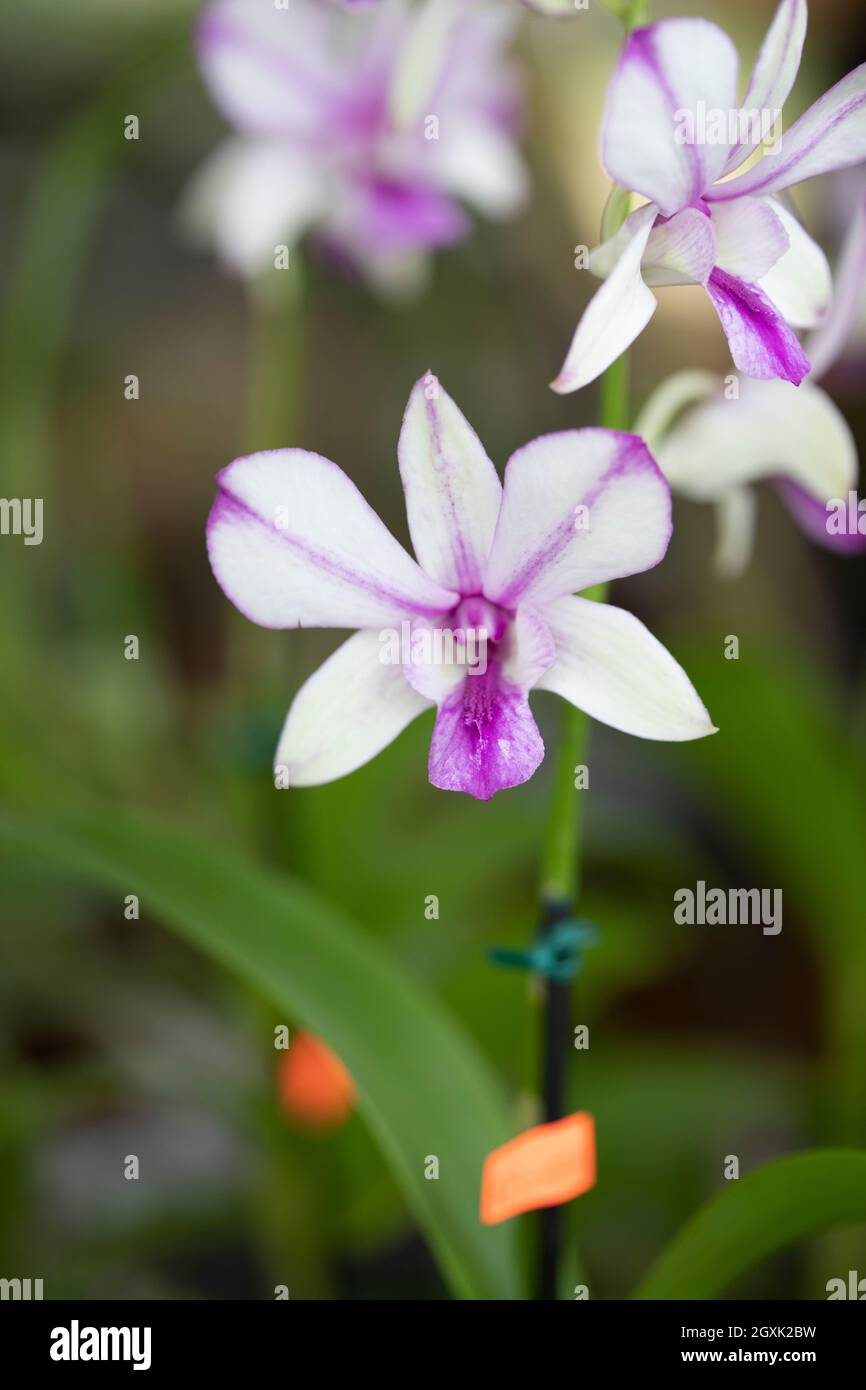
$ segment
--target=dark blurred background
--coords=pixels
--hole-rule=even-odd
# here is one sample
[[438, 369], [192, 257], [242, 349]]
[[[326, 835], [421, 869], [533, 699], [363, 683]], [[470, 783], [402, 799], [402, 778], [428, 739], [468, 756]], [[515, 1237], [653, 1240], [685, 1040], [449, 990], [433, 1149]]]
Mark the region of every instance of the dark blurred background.
[[[299, 444], [337, 460], [401, 539], [408, 540], [395, 459], [400, 418], [412, 382], [431, 367], [471, 419], [498, 465], [533, 434], [594, 423], [597, 389], [561, 399], [547, 390], [591, 286], [571, 268], [575, 243], [595, 243], [607, 186], [597, 160], [597, 118], [620, 36], [610, 17], [594, 11], [566, 25], [528, 17], [518, 46], [529, 80], [526, 147], [535, 185], [530, 209], [507, 226], [478, 223], [468, 242], [437, 257], [431, 290], [411, 305], [391, 306], [302, 254], [277, 323], [256, 326], [245, 287], [183, 241], [176, 210], [188, 176], [224, 130], [195, 69], [188, 34], [196, 6], [179, 0], [80, 0], [73, 6], [0, 4], [0, 279], [3, 285], [0, 402], [3, 496], [44, 496], [47, 534], [38, 550], [2, 544], [0, 785], [10, 805], [77, 796], [153, 809], [306, 879], [376, 936], [455, 1013], [509, 1089], [516, 1130], [537, 1117], [534, 1070], [536, 1006], [521, 976], [492, 970], [484, 956], [491, 943], [523, 943], [534, 927], [537, 867], [552, 770], [485, 805], [432, 790], [425, 779], [430, 719], [420, 720], [375, 762], [343, 782], [280, 799], [270, 782], [270, 756], [292, 692], [339, 640], [335, 633], [275, 633], [247, 625], [219, 592], [205, 559], [204, 530], [217, 470], [246, 448]], [[576, 987], [576, 1021], [590, 1025], [591, 1050], [575, 1055], [572, 1102], [598, 1119], [600, 1183], [573, 1211], [592, 1297], [623, 1297], [694, 1208], [723, 1186], [724, 1156], [738, 1154], [742, 1171], [805, 1146], [866, 1143], [866, 1040], [864, 560], [838, 558], [808, 545], [769, 487], [762, 489], [757, 555], [743, 579], [723, 585], [710, 568], [711, 509], [678, 502], [673, 545], [661, 569], [618, 586], [614, 599], [635, 611], [684, 663], [723, 733], [704, 745], [656, 746], [593, 727], [583, 910], [603, 933]], [[448, 1295], [381, 1155], [356, 1114], [333, 1135], [308, 1135], [278, 1102], [271, 1010], [149, 918], [127, 923], [116, 905], [5, 855], [1, 881], [0, 1273], [41, 1273], [53, 1297], [269, 1298], [277, 1274], [297, 1298], [440, 1298]], [[728, 369], [724, 340], [704, 295], [670, 290], [632, 357], [634, 406], [667, 374], [686, 365]], [[866, 22], [858, 0], [817, 3], [788, 120], [866, 56]], [[676, 927], [671, 895], [700, 877], [712, 885], [782, 887], [785, 929]], [[866, 1259], [864, 1233], [849, 1232], [766, 1264], [735, 1291], [750, 1297], [823, 1297], [826, 1280]], [[805, 223], [834, 259], [856, 191], [856, 176], [833, 176], [796, 194]], [[728, 28], [749, 64], [775, 8], [769, 0], [656, 6], [656, 11], [701, 13]], [[866, 448], [866, 329], [826, 384]], [[117, 1154], [148, 1152], [149, 1182], [124, 1182]], [[557, 702], [540, 694], [533, 705], [549, 746], [556, 742]], [[256, 390], [257, 354], [269, 347], [278, 389]], [[140, 114], [140, 141], [119, 138], [126, 113]], [[123, 660], [125, 635], [139, 635], [141, 660]], [[141, 400], [124, 400], [126, 374], [140, 376]], [[740, 661], [723, 659], [727, 635], [740, 637]], [[440, 920], [424, 919], [428, 893], [440, 896]]]

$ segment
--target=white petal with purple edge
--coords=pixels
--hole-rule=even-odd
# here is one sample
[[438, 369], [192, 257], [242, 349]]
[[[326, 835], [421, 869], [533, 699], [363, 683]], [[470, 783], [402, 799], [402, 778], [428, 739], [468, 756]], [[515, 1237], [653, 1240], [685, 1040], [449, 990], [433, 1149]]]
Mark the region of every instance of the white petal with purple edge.
[[[768, 200], [785, 230], [789, 243], [789, 249], [763, 277], [755, 276], [761, 287], [788, 323], [795, 327], [805, 328], [814, 327], [823, 321], [828, 312], [833, 295], [832, 274], [823, 250], [807, 233], [797, 219], [779, 202]], [[736, 202], [725, 207], [738, 207]]]
[[490, 600], [511, 609], [526, 601], [535, 605], [596, 584], [649, 569], [663, 558], [671, 534], [670, 490], [643, 442], [635, 436], [599, 429], [587, 429], [542, 436], [517, 451], [507, 464], [502, 508], [485, 577], [484, 592]]
[[[790, 245], [789, 235], [781, 218], [769, 200], [746, 197], [731, 203], [714, 205], [713, 222], [716, 233], [716, 264], [724, 271], [745, 281], [760, 281], [788, 252]], [[765, 284], [764, 288], [769, 295], [769, 290]]]
[[551, 387], [562, 395], [579, 389], [596, 379], [634, 342], [655, 312], [657, 301], [642, 279], [641, 262], [652, 228], [656, 209], [649, 205], [629, 219], [632, 236], [615, 267], [587, 306], [578, 325], [561, 371]]
[[323, 457], [297, 448], [260, 453], [236, 460], [219, 474], [219, 493], [208, 520], [208, 551], [213, 571], [224, 592], [247, 618], [265, 627], [378, 627], [398, 623], [406, 615], [434, 616], [453, 607], [458, 597], [430, 580], [396, 540], [343, 471]]
[[[782, 0], [763, 43], [749, 82], [742, 108], [745, 113], [770, 113], [781, 112], [794, 84], [799, 69], [807, 27], [808, 13], [806, 0]], [[726, 168], [726, 173], [738, 168], [760, 142], [750, 139], [737, 145], [730, 155]]]
[[740, 380], [738, 399], [728, 399], [720, 392], [710, 400], [688, 412], [655, 449], [656, 458], [675, 491], [698, 500], [715, 500], [734, 488], [766, 477], [786, 476], [822, 500], [847, 494], [857, 477], [857, 454], [853, 436], [841, 412], [825, 392], [805, 381], [797, 390], [787, 382]]
[[368, 762], [393, 741], [430, 704], [406, 682], [400, 666], [383, 662], [380, 633], [366, 629], [351, 636], [300, 688], [287, 715], [275, 756], [275, 768], [285, 770], [289, 787], [319, 785], [346, 775]]
[[445, 587], [469, 595], [480, 592], [484, 565], [490, 550], [500, 507], [502, 488], [494, 466], [466, 418], [435, 377], [429, 373], [414, 385], [405, 414], [398, 447], [400, 471], [405, 493], [410, 534], [418, 561], [427, 574]]
[[761, 288], [717, 268], [711, 276], [706, 288], [726, 335], [734, 364], [748, 376], [760, 379], [781, 378], [798, 386], [810, 370], [810, 364], [796, 335]]
[[655, 201], [668, 217], [692, 203], [722, 173], [730, 147], [729, 143], [708, 143], [699, 127], [701, 111], [729, 113], [737, 108], [738, 56], [731, 40], [719, 27], [702, 19], [671, 19], [631, 32], [609, 88], [602, 137], [603, 163], [612, 180]]
[[706, 284], [716, 260], [716, 238], [714, 224], [704, 212], [690, 207], [666, 221], [657, 221], [649, 238], [643, 258], [642, 277], [646, 285], [656, 287], [684, 284]]
[[707, 199], [724, 201], [750, 193], [766, 194], [783, 190], [823, 173], [841, 169], [866, 160], [866, 63], [851, 72], [809, 109], [781, 138], [774, 150], [767, 153], [747, 172], [714, 187], [706, 192]]
[[541, 678], [537, 687], [556, 693], [596, 719], [633, 736], [662, 741], [685, 741], [704, 737], [716, 731], [703, 704], [684, 670], [639, 620], [625, 610], [576, 597], [566, 597], [544, 608], [543, 613], [556, 641], [557, 661]]

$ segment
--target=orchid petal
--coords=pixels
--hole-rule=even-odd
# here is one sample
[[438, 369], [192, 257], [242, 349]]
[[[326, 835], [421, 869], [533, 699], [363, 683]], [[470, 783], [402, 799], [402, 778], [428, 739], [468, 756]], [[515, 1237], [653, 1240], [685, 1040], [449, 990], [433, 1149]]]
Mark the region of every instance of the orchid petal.
[[[768, 199], [788, 238], [789, 249], [764, 276], [745, 277], [759, 280], [761, 288], [790, 325], [802, 328], [813, 327], [822, 322], [827, 315], [833, 296], [832, 274], [823, 250], [807, 233], [797, 219], [780, 203]], [[739, 207], [738, 202], [724, 207]], [[811, 350], [809, 356], [815, 371]]]
[[671, 19], [631, 32], [609, 88], [602, 137], [603, 164], [613, 180], [652, 199], [668, 217], [692, 203], [722, 173], [729, 151], [730, 143], [713, 144], [688, 140], [698, 134], [682, 124], [684, 115], [694, 119], [700, 106], [728, 113], [737, 107], [738, 59], [734, 44], [720, 28], [702, 19]]
[[[644, 204], [626, 216], [625, 220], [615, 232], [590, 252], [588, 267], [594, 275], [601, 279], [607, 279], [616, 268], [622, 257], [639, 234], [643, 233], [649, 223], [648, 240], [659, 211], [655, 204]], [[644, 251], [646, 243], [642, 243]], [[626, 195], [628, 201], [631, 195]]]
[[716, 237], [714, 225], [710, 218], [698, 209], [688, 208], [665, 221], [658, 220], [652, 230], [643, 258], [642, 277], [646, 285], [656, 287], [684, 284], [706, 284], [716, 260]]
[[415, 614], [433, 616], [452, 608], [459, 597], [430, 580], [394, 538], [343, 471], [323, 457], [297, 448], [260, 453], [236, 460], [219, 474], [219, 493], [208, 520], [208, 551], [213, 571], [224, 592], [247, 618], [265, 627], [321, 626], [330, 627], [379, 627]]
[[368, 762], [391, 743], [406, 726], [431, 705], [406, 682], [400, 665], [385, 663], [380, 633], [363, 629], [346, 640], [301, 687], [292, 703], [281, 734], [275, 756], [275, 767], [285, 773], [289, 787], [318, 785], [342, 777]]
[[389, 97], [389, 109], [397, 127], [412, 125], [428, 111], [443, 64], [450, 32], [458, 15], [458, 6], [455, 0], [420, 0], [407, 23], [392, 76]]
[[449, 696], [439, 709], [434, 726], [429, 757], [429, 779], [433, 785], [445, 790], [466, 792], [481, 800], [488, 800], [498, 791], [525, 783], [534, 773], [544, 756], [544, 745], [523, 690], [505, 679], [498, 664], [492, 663], [484, 675], [467, 675], [460, 687]]
[[789, 237], [780, 215], [768, 199], [743, 198], [729, 204], [719, 204], [714, 207], [712, 220], [716, 233], [717, 245], [716, 264], [720, 269], [740, 279], [752, 282], [762, 280], [785, 255], [790, 247]]
[[431, 168], [438, 183], [451, 194], [466, 201], [483, 214], [494, 219], [511, 216], [525, 204], [529, 190], [529, 179], [526, 167], [515, 144], [506, 132], [483, 120], [467, 118], [451, 124], [440, 132], [440, 140], [431, 143]]
[[760, 287], [716, 269], [710, 277], [707, 290], [724, 329], [735, 366], [749, 376], [761, 379], [781, 378], [799, 385], [810, 369], [810, 364], [795, 334]]
[[717, 535], [713, 561], [714, 567], [720, 578], [733, 581], [744, 573], [752, 556], [757, 515], [757, 501], [753, 489], [746, 487], [735, 487], [722, 494], [717, 501], [716, 512]]
[[742, 380], [739, 384], [739, 398], [730, 399], [720, 393], [687, 413], [654, 451], [659, 465], [675, 491], [696, 500], [717, 500], [736, 487], [768, 477], [785, 476], [822, 500], [847, 494], [857, 477], [857, 454], [854, 439], [842, 413], [825, 392], [805, 381], [797, 390], [786, 382]]
[[213, 246], [224, 263], [233, 270], [252, 275], [273, 264], [276, 245], [292, 246], [326, 207], [325, 183], [313, 160], [281, 143], [230, 139], [221, 144], [195, 174], [182, 203], [180, 218], [192, 240], [204, 245]]
[[485, 577], [484, 594], [507, 609], [527, 601], [536, 605], [568, 593], [651, 568], [663, 558], [671, 533], [669, 489], [643, 442], [635, 436], [595, 428], [542, 436], [514, 453], [506, 468], [503, 502]]
[[555, 693], [595, 718], [630, 735], [663, 741], [682, 741], [704, 737], [715, 730], [705, 708], [683, 668], [638, 619], [623, 609], [577, 597], [566, 597], [544, 607], [544, 616], [552, 631], [557, 650], [557, 660], [539, 680], [538, 687]]
[[271, 0], [217, 0], [204, 10], [198, 23], [197, 42], [199, 61], [212, 97], [227, 118], [241, 130], [251, 134], [305, 137], [318, 131], [334, 111], [344, 108], [345, 76], [333, 58], [328, 36], [333, 17], [314, 5], [292, 3], [291, 9], [278, 9]]
[[815, 379], [823, 377], [841, 356], [849, 341], [862, 306], [866, 284], [866, 200], [859, 207], [846, 237], [840, 258], [831, 308], [823, 324], [810, 338], [807, 345]]
[[[778, 482], [778, 490], [789, 510], [800, 528], [809, 539], [827, 549], [842, 555], [858, 555], [866, 552], [866, 534], [858, 530], [862, 514], [857, 514], [857, 528], [838, 531], [829, 529], [830, 515], [828, 504], [832, 499], [818, 499], [792, 481], [785, 479]], [[839, 494], [839, 499], [849, 506], [847, 492]]]
[[468, 421], [437, 380], [429, 373], [412, 388], [397, 449], [405, 494], [410, 534], [418, 561], [426, 573], [446, 588], [470, 595], [481, 591], [484, 566], [491, 547], [503, 491], [494, 466]]
[[[792, 89], [799, 70], [808, 21], [807, 0], [783, 0], [776, 12], [753, 69], [742, 106], [743, 112], [781, 112]], [[736, 145], [726, 164], [725, 174], [737, 169], [757, 146], [758, 141], [750, 140]]]
[[773, 149], [765, 153], [758, 163], [745, 173], [716, 185], [704, 194], [713, 201], [725, 201], [753, 193], [767, 194], [783, 190], [816, 176], [862, 162], [866, 157], [866, 63], [851, 72], [820, 99], [788, 130]]
[[[487, 666], [487, 644], [480, 641], [472, 648], [461, 647], [456, 641], [451, 621], [446, 620], [435, 623], [423, 618], [413, 620], [402, 646], [406, 647], [402, 670], [406, 681], [427, 701], [440, 705], [466, 679], [469, 665]], [[440, 652], [436, 648], [437, 638], [440, 643]]]
[[629, 219], [631, 238], [612, 272], [587, 306], [578, 325], [561, 371], [551, 387], [555, 391], [563, 395], [581, 388], [597, 378], [635, 341], [655, 311], [658, 302], [641, 277], [641, 260], [651, 233], [656, 212], [654, 205], [649, 205]]
[[468, 217], [454, 200], [434, 186], [409, 180], [403, 182], [371, 177], [358, 177], [345, 183], [336, 194], [322, 227], [326, 237], [338, 244], [348, 259], [358, 265], [375, 264], [378, 259], [386, 265], [391, 261], [420, 250], [453, 245], [466, 235], [469, 225]]
[[634, 433], [641, 437], [658, 462], [657, 449], [664, 438], [670, 432], [675, 420], [686, 408], [713, 395], [722, 383], [717, 374], [701, 369], [688, 369], [674, 374], [661, 383], [652, 393], [642, 408], [634, 425]]
[[518, 610], [510, 628], [507, 649], [502, 659], [502, 668], [505, 678], [525, 691], [535, 686], [542, 675], [556, 660], [556, 647], [550, 628], [540, 611], [525, 603]]
[[426, 699], [440, 705], [468, 678], [471, 683], [483, 677], [492, 663], [497, 663], [502, 676], [509, 686], [519, 687], [525, 695], [555, 658], [555, 648], [551, 634], [540, 613], [529, 605], [523, 606], [514, 616], [501, 640], [480, 636], [484, 623], [484, 599], [478, 599], [479, 617], [472, 634], [464, 632], [462, 642], [455, 641], [455, 633], [422, 619], [413, 621], [408, 637], [404, 675], [413, 688]]

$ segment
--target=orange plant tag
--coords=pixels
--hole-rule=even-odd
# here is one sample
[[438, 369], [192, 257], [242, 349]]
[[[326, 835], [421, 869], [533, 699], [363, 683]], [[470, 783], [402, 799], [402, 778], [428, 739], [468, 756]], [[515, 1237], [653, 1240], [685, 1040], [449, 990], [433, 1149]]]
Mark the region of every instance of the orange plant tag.
[[517, 1136], [488, 1155], [482, 1173], [480, 1218], [483, 1224], [496, 1224], [525, 1212], [568, 1202], [593, 1187], [596, 1180], [595, 1119], [587, 1112], [578, 1112], [561, 1120], [535, 1127]]
[[306, 1128], [323, 1131], [339, 1128], [350, 1115], [355, 1099], [355, 1087], [349, 1074], [340, 1059], [315, 1035], [299, 1031], [283, 1055], [278, 1069], [278, 1085], [281, 1105], [285, 1113]]

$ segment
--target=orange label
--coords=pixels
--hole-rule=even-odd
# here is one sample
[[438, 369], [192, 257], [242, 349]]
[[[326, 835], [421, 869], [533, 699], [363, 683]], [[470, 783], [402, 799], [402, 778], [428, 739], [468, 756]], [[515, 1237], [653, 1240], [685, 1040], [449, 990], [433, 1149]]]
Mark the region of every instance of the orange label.
[[496, 1224], [525, 1212], [568, 1202], [592, 1188], [596, 1180], [595, 1119], [587, 1112], [578, 1112], [561, 1120], [535, 1127], [519, 1135], [488, 1155], [483, 1170], [481, 1190], [481, 1221], [485, 1224]]

